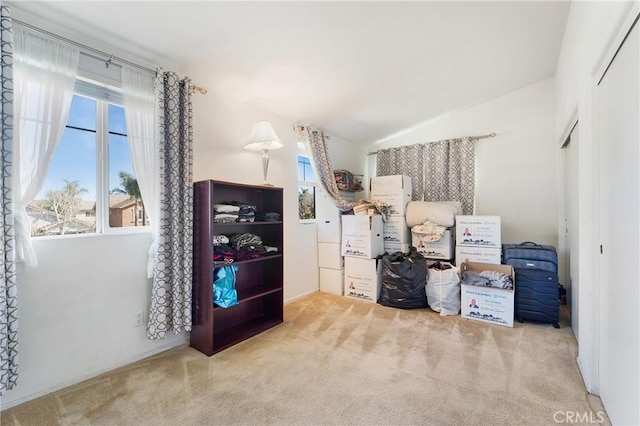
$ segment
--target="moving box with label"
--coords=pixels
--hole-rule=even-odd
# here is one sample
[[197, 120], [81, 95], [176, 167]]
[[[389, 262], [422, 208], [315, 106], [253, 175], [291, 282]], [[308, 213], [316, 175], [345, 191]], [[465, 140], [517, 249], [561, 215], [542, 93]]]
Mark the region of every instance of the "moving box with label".
[[438, 240], [434, 241], [429, 241], [426, 235], [412, 232], [412, 246], [426, 258], [431, 259], [451, 260], [454, 256], [455, 240], [455, 226], [446, 230], [442, 237]]
[[378, 215], [369, 216], [365, 215], [342, 215], [342, 230], [341, 253], [344, 256], [368, 258], [373, 258], [384, 253], [383, 242], [383, 227], [382, 216]]
[[[515, 276], [513, 268], [509, 265], [500, 265], [471, 262], [464, 262], [461, 267], [460, 271], [463, 278], [461, 282], [461, 314], [463, 318], [509, 327], [513, 327], [514, 313]], [[509, 276], [513, 284], [513, 289], [506, 289], [493, 287], [469, 285], [465, 284], [464, 277], [464, 272], [468, 270], [480, 273], [484, 271], [496, 271]]]
[[352, 257], [345, 257], [344, 282], [344, 296], [373, 302], [377, 302], [380, 291], [380, 282], [377, 271], [378, 263], [378, 259], [367, 259]]
[[501, 248], [485, 247], [474, 247], [457, 245], [455, 251], [456, 266], [460, 267], [462, 263], [466, 261], [475, 262], [495, 264], [501, 264]]
[[501, 248], [501, 227], [500, 216], [482, 216], [460, 215], [456, 217], [456, 245], [461, 246], [488, 247]]
[[390, 205], [390, 214], [395, 215], [404, 216], [406, 212], [406, 204], [411, 201], [412, 193], [411, 177], [402, 175], [393, 175], [389, 176], [372, 177], [370, 180], [370, 199], [378, 200]]

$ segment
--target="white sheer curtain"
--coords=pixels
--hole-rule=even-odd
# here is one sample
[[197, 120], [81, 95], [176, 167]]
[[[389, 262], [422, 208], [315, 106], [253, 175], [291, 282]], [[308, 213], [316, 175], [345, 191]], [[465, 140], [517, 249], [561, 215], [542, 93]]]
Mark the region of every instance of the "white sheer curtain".
[[155, 76], [145, 71], [125, 66], [122, 70], [122, 84], [124, 105], [128, 139], [134, 170], [145, 208], [150, 220], [153, 241], [150, 248], [147, 269], [148, 277], [152, 277], [156, 250], [156, 238], [158, 230], [160, 184], [159, 173], [159, 140], [157, 134], [156, 122], [155, 91], [154, 84]]
[[44, 35], [33, 33], [17, 25], [14, 29], [14, 84], [15, 102], [14, 119], [16, 123], [14, 137], [14, 200], [17, 258], [29, 267], [37, 267], [37, 258], [32, 246], [29, 219], [26, 212], [26, 207], [35, 197], [43, 185], [53, 153], [64, 131], [72, 102], [79, 58], [79, 49], [48, 38]]

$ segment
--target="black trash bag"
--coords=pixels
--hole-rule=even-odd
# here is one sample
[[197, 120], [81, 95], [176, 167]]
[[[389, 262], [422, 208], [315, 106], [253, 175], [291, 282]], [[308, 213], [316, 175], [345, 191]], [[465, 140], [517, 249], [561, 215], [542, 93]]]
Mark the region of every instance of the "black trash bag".
[[427, 270], [426, 260], [423, 255], [412, 248], [409, 253], [396, 252], [391, 254], [384, 254], [381, 259], [379, 265], [379, 277], [381, 281], [380, 292], [378, 303], [385, 306], [404, 309], [427, 308], [427, 301], [425, 289]]

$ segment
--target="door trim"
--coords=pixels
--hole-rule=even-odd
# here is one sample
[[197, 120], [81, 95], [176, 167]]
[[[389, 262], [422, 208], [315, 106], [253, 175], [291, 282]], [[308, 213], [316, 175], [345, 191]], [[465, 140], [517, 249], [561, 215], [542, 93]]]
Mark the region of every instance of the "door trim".
[[614, 59], [640, 17], [640, 6], [639, 2], [633, 2], [630, 12], [628, 13], [627, 17], [620, 27], [620, 30], [611, 43], [610, 46], [596, 70], [595, 75], [596, 86], [598, 86], [604, 77]]
[[560, 137], [558, 141], [558, 145], [559, 145], [561, 149], [566, 147], [569, 142], [569, 138], [571, 134], [576, 127], [578, 123], [579, 117], [578, 109], [577, 105], [576, 105]]

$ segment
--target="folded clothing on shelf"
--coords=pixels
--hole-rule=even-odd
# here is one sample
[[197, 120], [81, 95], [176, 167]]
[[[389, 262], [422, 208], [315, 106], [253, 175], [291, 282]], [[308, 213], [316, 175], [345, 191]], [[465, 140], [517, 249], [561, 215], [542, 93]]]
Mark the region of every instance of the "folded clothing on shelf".
[[214, 235], [213, 238], [213, 243], [214, 245], [227, 244], [229, 243], [229, 238], [225, 235]]
[[238, 214], [240, 210], [240, 206], [224, 203], [219, 203], [214, 205], [214, 211], [218, 213], [229, 213]]
[[261, 237], [255, 234], [249, 233], [232, 234], [229, 239], [232, 247], [236, 249], [251, 249], [251, 247], [260, 246], [263, 244]]
[[214, 205], [214, 222], [218, 223], [233, 222], [252, 222], [255, 220], [256, 206], [241, 202], [235, 201], [223, 201], [225, 202], [218, 203]]
[[268, 255], [274, 254], [278, 252], [278, 247], [264, 245], [260, 236], [249, 233], [240, 233], [228, 236], [224, 235], [220, 235], [214, 236], [214, 261], [223, 262], [229, 262], [253, 259]]
[[260, 213], [256, 215], [256, 219], [257, 221], [266, 222], [276, 222], [281, 220], [281, 216], [279, 213], [275, 212], [266, 212], [264, 213]]
[[213, 218], [214, 223], [226, 223], [235, 222], [237, 221], [239, 216], [237, 214], [225, 213], [214, 213], [214, 220]]

